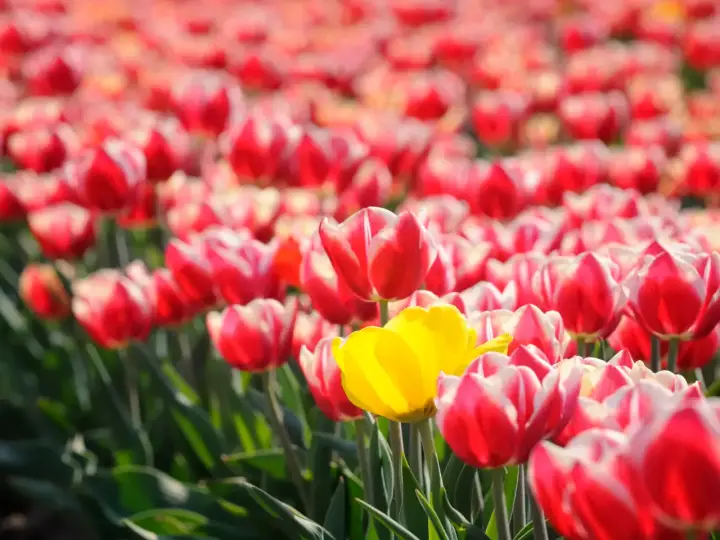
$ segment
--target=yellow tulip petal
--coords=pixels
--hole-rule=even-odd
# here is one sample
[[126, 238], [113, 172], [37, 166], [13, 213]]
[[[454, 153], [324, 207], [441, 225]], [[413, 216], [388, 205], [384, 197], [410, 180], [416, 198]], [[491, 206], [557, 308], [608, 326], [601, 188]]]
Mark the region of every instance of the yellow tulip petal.
[[437, 305], [429, 308], [413, 307], [407, 308], [391, 320], [385, 327], [399, 334], [406, 343], [412, 348], [420, 362], [424, 393], [435, 397], [437, 380], [439, 372], [447, 370], [448, 366], [453, 366], [467, 356], [467, 347], [470, 329], [465, 319], [456, 307], [449, 305]]
[[508, 334], [504, 334], [476, 347], [472, 350], [471, 357], [472, 355], [471, 361], [484, 354], [490, 352], [496, 352], [504, 354], [507, 354], [509, 346], [513, 338]]
[[350, 400], [357, 406], [372, 413], [394, 419], [407, 415], [416, 408], [425, 406], [427, 401], [422, 391], [422, 381], [416, 355], [403, 339], [392, 331], [383, 328], [369, 327], [352, 333], [344, 342], [336, 340], [333, 343], [333, 354], [341, 370], [343, 386]]

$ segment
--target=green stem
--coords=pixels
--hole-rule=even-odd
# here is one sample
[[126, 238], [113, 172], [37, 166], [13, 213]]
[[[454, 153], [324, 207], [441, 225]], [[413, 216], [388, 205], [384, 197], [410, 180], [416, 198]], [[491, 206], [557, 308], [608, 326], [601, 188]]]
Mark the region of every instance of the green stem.
[[518, 479], [516, 487], [515, 498], [513, 505], [512, 516], [512, 523], [513, 535], [517, 535], [521, 529], [525, 526], [527, 521], [526, 510], [526, 483], [525, 466], [521, 465], [518, 465]]
[[364, 495], [365, 500], [372, 506], [374, 505], [374, 488], [372, 480], [372, 472], [370, 469], [370, 460], [368, 450], [366, 444], [367, 431], [366, 426], [366, 421], [363, 417], [355, 421], [355, 433], [359, 465], [360, 465], [361, 475], [363, 481]]
[[491, 471], [492, 481], [492, 493], [495, 510], [495, 514], [498, 536], [498, 540], [511, 540], [512, 537], [510, 531], [508, 512], [505, 499], [504, 486], [504, 480], [505, 476], [504, 469], [500, 468]]
[[262, 374], [263, 387], [267, 397], [269, 405], [268, 410], [268, 419], [275, 434], [280, 440], [284, 453], [286, 461], [286, 465], [291, 478], [296, 487], [300, 498], [305, 508], [306, 512], [310, 513], [309, 502], [309, 498], [305, 488], [305, 483], [297, 457], [293, 449], [289, 434], [285, 428], [282, 409], [274, 390], [276, 383], [276, 370], [271, 370]]
[[660, 339], [656, 336], [652, 334], [651, 341], [651, 350], [650, 367], [653, 372], [657, 372], [661, 370], [661, 348]]
[[576, 338], [577, 350], [577, 355], [582, 356], [580, 357], [585, 357], [587, 352], [586, 349], [586, 343], [583, 337], [578, 337]]
[[708, 392], [706, 391], [708, 390], [704, 375], [702, 368], [696, 368], [694, 371], [695, 377], [700, 386], [701, 389], [704, 394]]
[[142, 418], [139, 393], [139, 380], [137, 371], [130, 354], [127, 349], [120, 349], [118, 352], [119, 359], [122, 364], [122, 368], [125, 376], [125, 380], [131, 424], [135, 430], [142, 430]]
[[547, 525], [543, 513], [533, 495], [531, 494], [529, 498], [532, 515], [533, 525], [533, 531], [535, 540], [549, 540]]
[[442, 475], [436, 451], [431, 421], [429, 418], [417, 423], [417, 428], [419, 432], [425, 457], [430, 473], [430, 481], [427, 491], [432, 498], [433, 506], [440, 519], [444, 523], [445, 514], [442, 497], [442, 492], [443, 486]]
[[668, 370], [674, 373], [677, 371], [677, 362], [679, 347], [679, 338], [672, 338], [669, 340], [668, 361]]
[[385, 300], [381, 300], [378, 302], [379, 306], [380, 326], [383, 327], [386, 325], [389, 320], [389, 302]]
[[422, 490], [425, 480], [422, 457], [422, 447], [421, 436], [419, 426], [411, 423], [408, 427], [410, 428], [409, 447], [409, 466]]
[[394, 479], [394, 504], [395, 518], [401, 522], [405, 522], [402, 517], [403, 507], [403, 457], [404, 453], [402, 432], [402, 428], [400, 422], [389, 421], [389, 441], [392, 452]]

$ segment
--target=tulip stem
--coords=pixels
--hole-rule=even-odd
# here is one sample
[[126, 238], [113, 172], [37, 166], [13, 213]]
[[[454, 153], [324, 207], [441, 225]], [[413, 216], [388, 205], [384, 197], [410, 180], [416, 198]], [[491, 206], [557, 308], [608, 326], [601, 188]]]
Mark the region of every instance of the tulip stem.
[[404, 452], [403, 443], [402, 428], [399, 422], [389, 421], [389, 439], [393, 460], [394, 484], [394, 507], [397, 519], [402, 521], [403, 503], [403, 456]]
[[512, 517], [512, 527], [514, 535], [518, 534], [520, 530], [524, 527], [527, 521], [526, 514], [526, 481], [525, 466], [521, 465], [518, 465], [518, 478], [516, 486], [515, 499], [513, 504]]
[[420, 434], [422, 445], [425, 456], [425, 460], [430, 471], [430, 480], [427, 491], [432, 498], [433, 505], [434, 509], [444, 524], [445, 514], [442, 495], [443, 489], [442, 475], [439, 462], [437, 457], [434, 438], [432, 430], [432, 424], [430, 419], [426, 419], [416, 424]]
[[495, 517], [498, 535], [498, 540], [511, 540], [512, 538], [510, 531], [508, 512], [505, 499], [504, 484], [505, 473], [503, 468], [499, 468], [491, 471], [492, 481], [492, 493], [495, 510]]
[[377, 303], [379, 304], [379, 308], [380, 326], [383, 327], [386, 325], [389, 320], [389, 302], [385, 300], [381, 300]]
[[410, 428], [409, 447], [409, 466], [421, 489], [424, 484], [425, 480], [422, 457], [422, 443], [420, 429], [419, 425], [411, 424], [408, 427]]
[[135, 430], [142, 430], [142, 418], [138, 385], [139, 381], [137, 371], [132, 359], [127, 349], [118, 349], [118, 355], [124, 372], [126, 388], [128, 396], [128, 402], [131, 424]]
[[585, 357], [587, 352], [585, 339], [582, 337], [578, 337], [576, 338], [577, 350], [577, 355], [582, 356], [580, 357]]
[[656, 336], [652, 334], [651, 341], [651, 357], [650, 359], [651, 369], [653, 372], [657, 372], [661, 370], [661, 354], [660, 339]]
[[303, 475], [295, 453], [288, 433], [285, 427], [283, 417], [283, 412], [274, 390], [276, 383], [276, 370], [273, 369], [262, 374], [262, 379], [264, 388], [268, 401], [268, 419], [274, 432], [280, 440], [284, 453], [286, 461], [286, 465], [291, 478], [297, 489], [300, 498], [305, 508], [306, 512], [310, 511], [308, 494], [305, 489], [305, 484]]
[[361, 475], [363, 481], [364, 495], [365, 500], [372, 506], [374, 506], [374, 488], [372, 480], [372, 472], [370, 469], [370, 461], [366, 443], [367, 431], [365, 422], [365, 418], [361, 418], [355, 421], [355, 433], [359, 465], [360, 465]]
[[535, 540], [549, 540], [547, 526], [544, 515], [537, 502], [534, 496], [531, 494], [529, 498], [532, 515], [533, 525], [533, 532]]
[[679, 339], [675, 338], [671, 338], [669, 341], [668, 358], [668, 370], [675, 374], [677, 368], [677, 362], [679, 347]]

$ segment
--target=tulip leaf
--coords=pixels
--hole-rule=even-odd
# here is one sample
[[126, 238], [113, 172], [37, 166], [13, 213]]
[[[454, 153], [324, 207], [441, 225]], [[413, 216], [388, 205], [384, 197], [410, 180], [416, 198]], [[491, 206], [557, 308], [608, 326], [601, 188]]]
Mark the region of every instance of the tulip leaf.
[[391, 533], [403, 540], [421, 540], [411, 532], [389, 516], [376, 508], [363, 501], [358, 499], [357, 502], [367, 510], [373, 519], [380, 523], [382, 525]]
[[439, 517], [426, 497], [422, 493], [420, 490], [415, 490], [416, 497], [419, 501], [433, 528], [434, 534], [429, 537], [434, 538], [439, 538], [442, 540], [450, 540], [450, 539]]
[[707, 390], [706, 393], [706, 397], [720, 397], [720, 379], [719, 379], [713, 383]]
[[364, 489], [359, 479], [346, 467], [342, 467], [342, 474], [346, 481], [346, 486], [348, 491], [349, 505], [349, 538], [353, 539], [365, 537], [364, 527], [365, 515], [364, 509], [355, 503], [356, 499], [361, 499], [364, 495]]
[[67, 487], [71, 485], [75, 472], [72, 466], [68, 464], [64, 458], [63, 453], [43, 442], [34, 440], [8, 441], [0, 442], [0, 476], [21, 476], [46, 480], [50, 481], [59, 486]]
[[[237, 453], [221, 457], [224, 463], [234, 470], [240, 466], [246, 466], [257, 469], [267, 474], [271, 477], [278, 480], [283, 480], [287, 478], [285, 463], [285, 456], [284, 451], [280, 448], [272, 448], [270, 449]], [[238, 473], [243, 471], [239, 470]]]
[[387, 441], [380, 431], [379, 427], [375, 424], [372, 431], [370, 445], [370, 469], [373, 475], [374, 499], [374, 504], [380, 511], [384, 511], [388, 509], [388, 501], [392, 500], [393, 496], [393, 491], [394, 476], [391, 450]]
[[[164, 508], [144, 511], [133, 515], [122, 521], [127, 526], [136, 526], [146, 531], [159, 535], [187, 535], [196, 534], [204, 536], [208, 534], [229, 537], [237, 532], [234, 528], [213, 522], [200, 513], [180, 508]], [[252, 530], [248, 530], [243, 526], [243, 537], [254, 538], [261, 538], [257, 535], [252, 535]]]
[[356, 444], [336, 435], [329, 433], [315, 431], [312, 438], [316, 438], [321, 441], [347, 461], [349, 461], [357, 463], [358, 457]]
[[224, 453], [224, 443], [213, 427], [204, 411], [194, 404], [181, 392], [174, 387], [161, 367], [167, 360], [152, 358], [150, 354], [138, 347], [137, 358], [145, 368], [155, 386], [171, 411], [172, 417], [188, 443], [199, 459], [209, 471], [224, 470], [225, 466], [220, 459]]
[[[518, 480], [519, 470], [517, 466], [505, 467], [505, 480], [504, 484], [505, 498], [505, 502], [508, 509], [508, 513], [510, 515], [514, 500], [514, 496], [516, 489]], [[488, 523], [486, 530], [486, 534], [493, 540], [497, 540], [498, 536], [497, 525], [494, 511], [493, 511]], [[486, 507], [492, 507], [489, 503]]]
[[420, 538], [428, 538], [428, 517], [421, 503], [416, 496], [416, 492], [419, 492], [420, 488], [419, 484], [410, 467], [405, 456], [402, 457], [403, 475], [403, 503], [404, 521], [407, 525], [410, 531]]
[[328, 532], [336, 539], [342, 540], [348, 536], [346, 532], [348, 528], [347, 517], [347, 489], [344, 479], [340, 478], [339, 482], [326, 513], [323, 525]]
[[[314, 437], [310, 449], [310, 465], [312, 473], [311, 502], [311, 517], [318, 520], [324, 517], [332, 495], [333, 478], [332, 463], [332, 449], [324, 440]], [[318, 408], [311, 411], [313, 423], [318, 433], [333, 433], [336, 424], [327, 418]]]
[[534, 536], [534, 525], [532, 522], [525, 525], [516, 535], [513, 540], [528, 540]]

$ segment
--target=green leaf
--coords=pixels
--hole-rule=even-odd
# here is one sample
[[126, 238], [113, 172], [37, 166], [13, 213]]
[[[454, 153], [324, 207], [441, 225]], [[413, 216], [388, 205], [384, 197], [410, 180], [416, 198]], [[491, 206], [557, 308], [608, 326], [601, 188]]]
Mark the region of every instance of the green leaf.
[[403, 474], [403, 503], [404, 521], [411, 532], [420, 538], [428, 538], [428, 517], [425, 512], [421, 503], [416, 496], [416, 492], [420, 491], [420, 486], [409, 465], [405, 456], [402, 457]]
[[450, 539], [439, 517], [430, 503], [420, 490], [416, 490], [415, 494], [428, 518], [429, 518], [434, 530], [435, 537], [440, 538], [442, 540], [450, 540]]
[[[332, 458], [332, 449], [324, 440], [313, 437], [310, 452], [310, 465], [312, 473], [311, 502], [311, 517], [318, 520], [325, 516], [325, 512], [329, 505], [332, 494], [333, 479]], [[319, 409], [315, 408], [312, 412], [314, 423], [318, 432], [330, 433], [334, 431], [335, 423], [328, 419]]]
[[187, 398], [183, 392], [177, 390], [165, 374], [164, 370], [159, 367], [168, 361], [151, 357], [147, 352], [139, 348], [138, 361], [144, 366], [154, 385], [171, 411], [172, 417], [190, 446], [198, 458], [209, 471], [221, 472], [227, 469], [221, 459], [225, 452], [225, 445], [219, 434], [213, 427], [204, 411]]
[[68, 487], [72, 484], [76, 470], [64, 460], [62, 451], [52, 447], [41, 441], [31, 440], [29, 441], [12, 441], [0, 442], [0, 476], [22, 476], [51, 482], [59, 486]]
[[517, 534], [513, 540], [528, 540], [532, 537], [534, 537], [533, 530], [535, 529], [532, 522], [524, 526]]
[[[221, 538], [232, 538], [237, 537], [237, 528], [232, 527], [211, 521], [204, 515], [184, 509], [174, 508], [167, 509], [155, 509], [135, 514], [123, 521], [126, 526], [132, 524], [146, 531], [159, 535], [195, 535], [203, 537], [211, 536]], [[261, 539], [263, 531], [253, 530], [252, 524], [248, 522], [243, 527], [243, 538]]]
[[376, 424], [372, 429], [369, 453], [370, 469], [373, 475], [374, 499], [374, 504], [380, 511], [384, 511], [388, 509], [388, 501], [392, 500], [393, 494], [393, 490], [394, 476], [391, 450], [387, 441]]
[[361, 500], [356, 501], [365, 508], [370, 514], [372, 518], [384, 526], [386, 530], [403, 540], [421, 540], [407, 529], [387, 515], [376, 508]]
[[343, 459], [357, 463], [358, 457], [356, 444], [340, 436], [329, 433], [316, 431], [311, 435], [321, 441], [331, 449], [339, 454]]
[[353, 539], [358, 538], [364, 538], [365, 534], [364, 530], [365, 512], [363, 508], [355, 502], [358, 499], [362, 499], [364, 495], [364, 490], [360, 480], [350, 471], [344, 467], [343, 474], [347, 482], [348, 495], [350, 504], [350, 514], [349, 518], [350, 522], [350, 533], [349, 538]]
[[255, 468], [263, 472], [268, 474], [273, 478], [280, 480], [287, 479], [285, 463], [285, 455], [282, 449], [275, 448], [270, 449], [244, 452], [223, 456], [223, 462], [234, 471], [238, 473], [242, 473], [242, 467], [248, 467]]
[[[510, 514], [513, 505], [514, 497], [517, 485], [519, 468], [515, 466], [505, 468], [506, 472], [504, 486], [505, 494], [505, 502], [508, 509], [508, 514]], [[491, 540], [497, 540], [498, 536], [497, 526], [494, 511], [493, 511], [486, 529], [487, 536], [489, 536]], [[487, 506], [492, 507], [492, 505], [488, 505]]]
[[341, 540], [346, 538], [348, 526], [347, 519], [347, 490], [344, 479], [340, 478], [338, 485], [332, 498], [324, 519], [324, 528], [336, 539]]
[[706, 393], [706, 397], [720, 397], [720, 379], [719, 379], [713, 383], [707, 390]]

